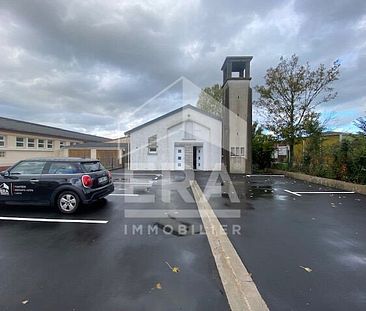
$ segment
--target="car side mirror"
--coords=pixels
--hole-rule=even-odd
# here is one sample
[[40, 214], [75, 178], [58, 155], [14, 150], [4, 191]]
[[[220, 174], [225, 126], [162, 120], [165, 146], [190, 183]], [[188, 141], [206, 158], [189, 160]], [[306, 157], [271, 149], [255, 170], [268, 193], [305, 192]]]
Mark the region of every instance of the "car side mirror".
[[10, 172], [8, 171], [2, 171], [1, 173], [0, 171], [0, 175], [4, 177], [9, 177], [10, 176]]

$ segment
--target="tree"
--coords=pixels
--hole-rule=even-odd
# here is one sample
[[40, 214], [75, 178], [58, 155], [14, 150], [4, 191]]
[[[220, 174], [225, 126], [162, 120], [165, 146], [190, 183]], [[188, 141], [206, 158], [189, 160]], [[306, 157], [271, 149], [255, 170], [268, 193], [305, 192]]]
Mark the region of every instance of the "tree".
[[315, 174], [321, 167], [321, 154], [322, 134], [325, 129], [325, 123], [320, 122], [320, 113], [312, 112], [308, 116], [304, 121], [304, 129], [303, 136], [307, 137], [304, 141], [305, 145], [304, 147], [303, 162], [304, 167], [303, 167], [306, 171], [306, 173]]
[[219, 84], [212, 85], [214, 86], [204, 88], [201, 92], [197, 103], [197, 107], [205, 111], [213, 114], [220, 117], [222, 116], [222, 90]]
[[366, 117], [361, 117], [359, 118], [354, 122], [356, 126], [360, 129], [362, 134], [366, 135]]
[[304, 130], [304, 126], [305, 122], [314, 111], [317, 106], [335, 98], [337, 94], [331, 86], [332, 81], [338, 80], [340, 63], [336, 60], [331, 67], [327, 68], [321, 63], [314, 71], [308, 63], [300, 65], [298, 56], [293, 55], [288, 59], [281, 57], [278, 65], [274, 68], [269, 68], [266, 73], [265, 80], [265, 85], [254, 87], [259, 94], [259, 98], [255, 103], [263, 113], [265, 118], [265, 126], [276, 135], [287, 142], [290, 148], [290, 153], [289, 166], [292, 166], [294, 151], [294, 146], [297, 139], [300, 138]]
[[263, 133], [263, 128], [255, 121], [252, 126], [252, 154], [253, 164], [258, 167], [258, 169], [262, 170], [270, 167], [275, 144], [273, 137], [270, 136]]

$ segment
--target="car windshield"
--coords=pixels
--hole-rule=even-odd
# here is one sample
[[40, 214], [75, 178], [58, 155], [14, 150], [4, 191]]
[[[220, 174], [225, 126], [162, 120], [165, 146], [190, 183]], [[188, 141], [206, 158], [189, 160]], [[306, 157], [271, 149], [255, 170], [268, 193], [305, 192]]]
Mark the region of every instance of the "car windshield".
[[105, 169], [102, 164], [98, 161], [94, 161], [96, 162], [83, 162], [82, 165], [85, 171], [88, 172], [95, 172], [105, 170]]

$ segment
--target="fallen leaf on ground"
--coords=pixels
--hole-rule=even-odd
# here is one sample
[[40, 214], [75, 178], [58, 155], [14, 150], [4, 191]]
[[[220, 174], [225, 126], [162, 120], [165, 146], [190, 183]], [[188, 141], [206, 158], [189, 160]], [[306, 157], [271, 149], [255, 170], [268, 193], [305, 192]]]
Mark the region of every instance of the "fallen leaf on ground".
[[158, 289], [162, 289], [162, 286], [160, 282], [158, 282], [157, 284], [156, 282], [155, 288]]
[[310, 273], [311, 271], [312, 273], [312, 269], [308, 267], [300, 266], [299, 267]]
[[172, 272], [176, 273], [180, 272], [180, 271], [179, 267], [174, 266], [172, 267], [166, 260], [165, 262], [172, 271]]
[[24, 305], [28, 303], [30, 301], [28, 300], [23, 300], [22, 303]]

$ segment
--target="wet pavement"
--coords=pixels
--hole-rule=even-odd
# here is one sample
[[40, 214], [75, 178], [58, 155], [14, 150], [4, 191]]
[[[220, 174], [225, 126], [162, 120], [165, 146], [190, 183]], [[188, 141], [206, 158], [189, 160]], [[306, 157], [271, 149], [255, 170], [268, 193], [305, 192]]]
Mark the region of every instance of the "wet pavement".
[[[185, 212], [198, 211], [195, 202], [185, 202], [177, 191], [172, 191], [169, 203], [162, 195], [162, 188], [179, 186], [189, 194], [184, 173], [175, 173], [169, 179], [160, 172], [130, 175], [114, 172], [116, 192], [106, 200], [82, 208], [74, 215], [61, 215], [48, 207], [26, 206], [0, 206], [0, 216], [93, 220], [106, 220], [105, 224], [27, 222], [23, 221], [0, 221], [0, 310], [221, 310], [230, 310], [206, 236], [202, 234], [203, 230], [200, 218], [188, 217]], [[281, 177], [250, 177], [235, 175], [227, 197], [221, 197], [221, 180], [216, 183], [220, 192], [211, 195], [209, 202], [214, 210], [240, 210], [241, 218], [220, 218], [222, 225], [227, 229], [229, 237], [267, 304], [271, 310], [366, 310], [366, 197], [358, 194], [332, 194], [323, 192], [337, 190]], [[194, 175], [203, 190], [206, 186], [210, 173], [200, 172]], [[321, 194], [293, 194], [284, 190], [295, 192], [322, 192]], [[239, 202], [229, 201], [234, 188]], [[231, 230], [239, 225], [241, 235]], [[128, 212], [142, 212], [130, 218]], [[149, 217], [140, 217], [146, 213], [156, 213]], [[214, 185], [210, 184], [208, 189], [212, 192]]]
[[[237, 175], [232, 177], [233, 184], [240, 198], [241, 203], [230, 203], [228, 198], [211, 197], [210, 202], [214, 209], [228, 208], [241, 210], [241, 217], [237, 219], [220, 219], [221, 223], [229, 228], [235, 224], [241, 224], [242, 235], [232, 235], [228, 229], [229, 237], [248, 270], [252, 273], [252, 277], [264, 299], [271, 310], [366, 310], [366, 197], [358, 194], [338, 194], [324, 193], [338, 190], [282, 177], [246, 177]], [[208, 177], [206, 173], [195, 174], [202, 188]], [[289, 193], [284, 190], [307, 192], [322, 192], [319, 194], [304, 194], [300, 197]], [[311, 268], [308, 273], [304, 268]]]
[[[126, 178], [126, 184], [118, 184], [116, 194], [130, 194], [129, 182], [138, 182], [137, 197], [109, 196], [106, 200], [81, 209], [74, 215], [61, 215], [48, 207], [24, 206], [4, 206], [0, 208], [0, 216], [101, 220], [108, 220], [108, 224], [39, 223], [35, 222], [0, 221], [0, 310], [138, 310], [229, 310], [226, 298], [206, 236], [194, 233], [183, 235], [166, 234], [162, 231], [165, 221], [175, 221], [171, 218], [135, 219], [125, 217], [124, 210], [129, 209], [196, 209], [195, 203], [186, 203], [176, 194], [172, 194], [172, 203], [162, 203], [159, 192], [160, 186], [156, 176], [139, 176]], [[125, 202], [129, 200], [136, 200], [156, 194], [156, 203], [143, 203]], [[148, 226], [163, 223], [154, 233], [148, 234]], [[133, 232], [133, 225], [142, 226], [142, 231]], [[140, 188], [142, 183], [149, 183], [150, 187]], [[200, 219], [191, 220], [200, 225]]]

